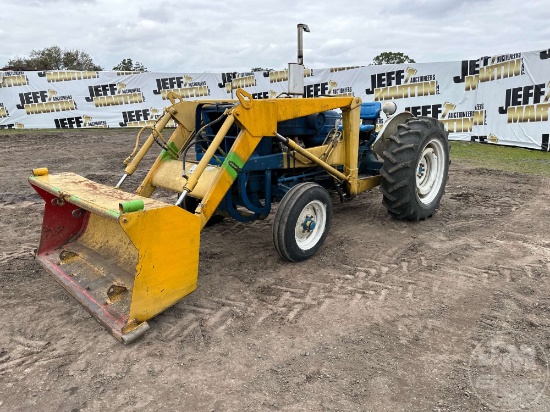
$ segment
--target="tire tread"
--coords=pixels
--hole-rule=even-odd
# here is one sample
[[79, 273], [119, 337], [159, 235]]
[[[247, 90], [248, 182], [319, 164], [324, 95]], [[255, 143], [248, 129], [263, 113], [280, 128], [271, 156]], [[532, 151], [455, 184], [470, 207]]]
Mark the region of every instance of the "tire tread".
[[[449, 155], [448, 134], [445, 130], [443, 124], [436, 119], [428, 117], [410, 117], [405, 124], [398, 125], [396, 135], [387, 137], [386, 145], [382, 155], [384, 162], [380, 171], [381, 179], [380, 191], [383, 195], [383, 205], [391, 216], [401, 220], [422, 220], [433, 215], [439, 204], [444, 191], [448, 176]], [[443, 139], [445, 143], [445, 152], [447, 159], [441, 191], [430, 205], [421, 205], [416, 192], [416, 167], [423, 148], [434, 136], [439, 139]]]

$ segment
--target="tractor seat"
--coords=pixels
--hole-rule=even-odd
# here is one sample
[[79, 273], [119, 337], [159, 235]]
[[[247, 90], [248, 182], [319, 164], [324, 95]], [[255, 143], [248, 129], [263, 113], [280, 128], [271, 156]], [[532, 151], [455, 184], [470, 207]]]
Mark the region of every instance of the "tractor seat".
[[[367, 102], [361, 104], [360, 114], [360, 118], [363, 122], [360, 126], [360, 132], [369, 132], [375, 129], [375, 125], [376, 121], [380, 115], [381, 106], [381, 102]], [[342, 129], [342, 124], [339, 127], [340, 132]]]
[[366, 102], [368, 103], [363, 103], [361, 104], [360, 115], [360, 119], [365, 120], [375, 120], [379, 117], [381, 108], [381, 103], [379, 102]]
[[360, 127], [360, 132], [367, 132], [371, 131], [375, 129], [375, 126], [371, 124], [361, 124]]

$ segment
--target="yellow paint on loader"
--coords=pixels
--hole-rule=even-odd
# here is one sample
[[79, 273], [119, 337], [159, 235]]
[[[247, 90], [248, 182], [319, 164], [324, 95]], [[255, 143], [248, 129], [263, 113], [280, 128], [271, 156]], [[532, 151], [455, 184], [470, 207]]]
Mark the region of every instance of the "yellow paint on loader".
[[[359, 118], [361, 99], [352, 97], [253, 100], [251, 95], [240, 88], [236, 94], [238, 100], [221, 101], [185, 101], [172, 92], [169, 97], [172, 104], [158, 121], [151, 134], [131, 161], [127, 158], [124, 176], [115, 188], [98, 184], [71, 173], [50, 175], [46, 169], [38, 169], [28, 180], [46, 202], [41, 243], [36, 257], [39, 261], [92, 315], [119, 339], [125, 342], [132, 341], [148, 329], [146, 322], [194, 290], [197, 284], [201, 229], [214, 213], [263, 137], [277, 138], [277, 123], [283, 121], [338, 108], [342, 110], [343, 120], [342, 138], [327, 158], [320, 159], [326, 152], [326, 146], [304, 150], [290, 142], [290, 149], [300, 153], [302, 159], [313, 162], [344, 183], [348, 193], [353, 195], [381, 183], [379, 177], [358, 179]], [[193, 137], [198, 106], [216, 103], [234, 104], [223, 114], [227, 117], [201, 160], [191, 166], [186, 164], [186, 178], [182, 177], [182, 161], [175, 158]], [[170, 121], [176, 121], [178, 126], [166, 143], [168, 149], [160, 154], [134, 195], [118, 189], [126, 177], [132, 175], [149, 149]], [[202, 200], [194, 213], [150, 198], [157, 186], [182, 193], [181, 200], [186, 194]], [[209, 165], [215, 150], [234, 123], [241, 130], [221, 166]], [[285, 163], [285, 167], [292, 168], [292, 164]], [[137, 208], [128, 206], [139, 203]]]
[[121, 226], [139, 252], [129, 315], [129, 319], [134, 319], [140, 322], [147, 320], [171, 306], [182, 298], [196, 289], [198, 272], [200, 237], [200, 217], [175, 206], [168, 205], [164, 208], [131, 213], [121, 218]]
[[[46, 202], [41, 242], [37, 254], [37, 259], [93, 316], [119, 339], [127, 343], [149, 328], [145, 322], [196, 289], [200, 240], [200, 217], [173, 205], [127, 193], [95, 183], [72, 173], [64, 173], [57, 175], [32, 176], [29, 181]], [[120, 202], [142, 201], [145, 209], [123, 214], [118, 210]]]

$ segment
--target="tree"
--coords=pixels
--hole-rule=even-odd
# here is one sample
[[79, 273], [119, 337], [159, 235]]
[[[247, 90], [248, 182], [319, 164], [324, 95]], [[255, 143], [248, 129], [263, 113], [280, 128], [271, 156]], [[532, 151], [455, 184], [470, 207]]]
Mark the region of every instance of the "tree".
[[415, 63], [415, 61], [407, 55], [406, 55], [401, 52], [383, 52], [376, 56], [373, 60], [374, 65], [388, 64], [411, 63]]
[[27, 70], [85, 70], [98, 71], [103, 69], [100, 66], [95, 64], [89, 54], [79, 50], [63, 50], [57, 46], [53, 46], [40, 50], [32, 50], [28, 58], [22, 58], [18, 57], [14, 59], [10, 59], [7, 64], [8, 67], [21, 68]]
[[89, 70], [94, 71], [99, 70], [103, 70], [102, 68], [94, 63], [92, 59], [87, 53], [77, 50], [66, 50], [63, 55], [63, 65], [66, 69], [79, 70]]
[[146, 72], [148, 71], [146, 67], [141, 63], [140, 62], [136, 62], [134, 63], [131, 58], [127, 58], [129, 59], [123, 59], [119, 64], [114, 67], [113, 66], [113, 70], [118, 71], [137, 71]]

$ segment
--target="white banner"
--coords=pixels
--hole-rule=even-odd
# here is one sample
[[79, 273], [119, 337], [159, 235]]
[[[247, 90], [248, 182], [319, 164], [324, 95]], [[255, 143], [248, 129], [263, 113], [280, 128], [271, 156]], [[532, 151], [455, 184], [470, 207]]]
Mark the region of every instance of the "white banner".
[[[418, 64], [408, 64], [320, 69], [305, 69], [304, 97], [329, 96], [357, 96], [366, 101], [395, 101], [399, 111], [407, 110], [416, 115], [435, 117], [444, 123], [453, 140], [474, 140], [498, 144], [519, 146], [548, 151], [550, 127], [548, 112], [550, 105], [550, 49], [542, 51], [499, 55], [467, 61]], [[232, 99], [237, 88], [244, 88], [257, 99], [273, 98], [287, 91], [288, 70], [279, 71], [246, 73], [204, 73], [200, 74], [73, 71], [21, 72], [0, 72], [0, 129], [21, 128], [65, 128], [136, 127], [152, 125], [170, 103], [165, 96], [173, 90], [187, 100], [202, 99]]]

